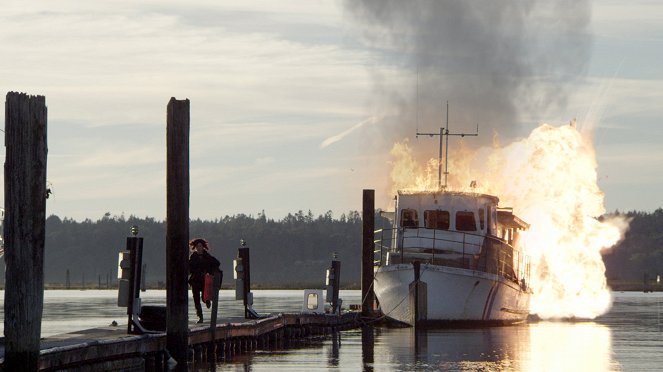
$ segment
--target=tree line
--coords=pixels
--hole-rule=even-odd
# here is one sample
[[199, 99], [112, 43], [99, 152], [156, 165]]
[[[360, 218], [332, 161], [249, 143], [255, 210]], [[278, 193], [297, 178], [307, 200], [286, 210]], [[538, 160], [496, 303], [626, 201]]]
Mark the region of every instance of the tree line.
[[[298, 211], [279, 220], [267, 218], [263, 211], [256, 216], [241, 214], [210, 220], [195, 219], [190, 222], [190, 238], [203, 237], [209, 241], [212, 254], [221, 261], [225, 286], [232, 285], [232, 261], [236, 256], [241, 240], [245, 240], [250, 248], [252, 284], [257, 287], [303, 287], [320, 288], [324, 285], [325, 273], [335, 253], [341, 262], [341, 286], [358, 288], [360, 280], [362, 222], [360, 212], [351, 211], [335, 218], [331, 211], [315, 216], [310, 212]], [[89, 288], [117, 284], [118, 253], [124, 249], [132, 225], [139, 226], [139, 236], [144, 238], [143, 262], [146, 266], [146, 284], [151, 287], [164, 285], [166, 279], [165, 248], [166, 229], [165, 222], [149, 218], [115, 216], [107, 213], [98, 220], [85, 219], [81, 221], [50, 215], [46, 221], [45, 264], [45, 283], [52, 286], [64, 285], [68, 278], [73, 288], [84, 284]], [[623, 241], [604, 254], [607, 278], [614, 281], [642, 281], [644, 273], [654, 279], [658, 273], [663, 277], [663, 208], [650, 213], [634, 211], [621, 214], [631, 219], [630, 226]], [[376, 214], [376, 228], [389, 227], [389, 221]]]
[[[360, 212], [350, 211], [335, 219], [331, 211], [315, 217], [311, 212], [298, 211], [279, 220], [268, 218], [263, 211], [256, 216], [241, 214], [210, 220], [195, 219], [190, 222], [190, 238], [203, 237], [209, 241], [211, 254], [221, 261], [225, 285], [232, 285], [233, 274], [232, 262], [236, 255], [242, 239], [250, 249], [252, 285], [264, 287], [304, 287], [321, 288], [325, 281], [325, 272], [335, 254], [341, 262], [341, 284], [346, 287], [357, 287], [360, 281], [361, 239], [362, 224]], [[151, 287], [166, 285], [166, 223], [150, 218], [116, 216], [106, 213], [103, 217], [95, 221], [88, 219], [81, 221], [50, 215], [46, 221], [45, 262], [45, 282], [53, 286], [64, 285], [68, 279], [73, 288], [84, 284], [88, 287], [115, 285], [117, 281], [118, 253], [125, 249], [126, 237], [130, 235], [131, 226], [139, 226], [138, 236], [143, 237], [143, 262], [146, 266], [146, 284]], [[376, 215], [378, 222], [386, 222]]]
[[616, 281], [642, 281], [645, 274], [654, 279], [659, 275], [663, 276], [663, 209], [659, 208], [651, 213], [634, 211], [624, 213], [614, 212], [630, 219], [629, 228], [623, 241], [603, 255], [608, 279]]

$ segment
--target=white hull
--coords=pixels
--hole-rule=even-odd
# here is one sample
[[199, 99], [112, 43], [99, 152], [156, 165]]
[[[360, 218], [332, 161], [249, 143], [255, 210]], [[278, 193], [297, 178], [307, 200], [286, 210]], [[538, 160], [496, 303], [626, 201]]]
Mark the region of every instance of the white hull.
[[[516, 283], [494, 274], [473, 270], [421, 263], [420, 280], [426, 283], [427, 288], [426, 299], [427, 304], [425, 323], [448, 322], [460, 322], [506, 324], [522, 322], [526, 320], [529, 310], [530, 293], [521, 289]], [[414, 280], [413, 264], [395, 264], [382, 266], [377, 269], [374, 282], [374, 290], [383, 313], [389, 318], [411, 325], [413, 320], [410, 297], [410, 285]]]

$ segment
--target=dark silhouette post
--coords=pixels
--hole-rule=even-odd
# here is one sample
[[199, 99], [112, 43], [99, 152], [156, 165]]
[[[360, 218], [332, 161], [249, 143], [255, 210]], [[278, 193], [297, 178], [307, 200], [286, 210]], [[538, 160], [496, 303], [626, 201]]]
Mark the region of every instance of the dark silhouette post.
[[127, 333], [142, 334], [143, 330], [134, 318], [140, 313], [140, 288], [143, 245], [143, 238], [136, 236], [138, 232], [137, 226], [131, 226], [132, 236], [126, 238], [126, 245], [130, 258], [128, 282], [128, 299], [127, 306], [128, 324]]
[[215, 358], [216, 354], [216, 329], [218, 310], [219, 291], [221, 287], [222, 281], [222, 274], [221, 270], [214, 273], [214, 278], [212, 296], [212, 304], [210, 324], [210, 338], [211, 340], [208, 346], [208, 361], [210, 364], [214, 364], [216, 360]]
[[409, 304], [411, 311], [411, 323], [417, 328], [427, 321], [427, 283], [422, 281], [421, 280], [421, 262], [419, 261], [412, 262], [414, 275], [414, 281], [409, 284], [409, 289], [408, 293], [409, 297]]
[[363, 223], [362, 238], [362, 259], [361, 270], [362, 316], [373, 316], [374, 292], [372, 287], [374, 274], [373, 270], [374, 252], [375, 211], [374, 204], [374, 190], [365, 190], [363, 192], [363, 200], [362, 219]]
[[336, 252], [333, 259], [330, 267], [327, 271], [326, 280], [326, 290], [327, 300], [331, 305], [331, 313], [340, 315], [341, 311], [339, 304], [340, 275], [341, 266], [341, 262], [337, 260]]
[[47, 112], [44, 96], [31, 96], [21, 93], [9, 92], [6, 97], [5, 116], [5, 143], [6, 149], [4, 183], [5, 210], [4, 231], [6, 272], [5, 277], [4, 328], [5, 338], [4, 371], [37, 371], [39, 366], [40, 337], [43, 306], [45, 215], [47, 192], [46, 182], [47, 156]]
[[188, 286], [187, 281], [188, 267], [189, 209], [189, 155], [190, 101], [171, 98], [167, 107], [167, 218], [166, 257], [167, 271], [166, 275], [167, 299], [167, 349], [180, 366], [185, 366], [187, 361], [188, 335]]

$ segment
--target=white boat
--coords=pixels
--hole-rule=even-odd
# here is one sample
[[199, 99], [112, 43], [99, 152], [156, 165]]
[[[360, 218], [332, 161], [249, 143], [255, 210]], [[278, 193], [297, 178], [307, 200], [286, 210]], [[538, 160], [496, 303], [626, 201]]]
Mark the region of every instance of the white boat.
[[391, 216], [392, 228], [376, 231], [377, 256], [375, 263], [374, 290], [382, 313], [388, 318], [410, 325], [432, 325], [449, 323], [480, 324], [510, 324], [527, 320], [531, 291], [529, 287], [529, 259], [513, 247], [520, 231], [530, 227], [509, 209], [498, 209], [498, 198], [491, 195], [438, 190], [429, 192], [397, 192], [395, 213]]

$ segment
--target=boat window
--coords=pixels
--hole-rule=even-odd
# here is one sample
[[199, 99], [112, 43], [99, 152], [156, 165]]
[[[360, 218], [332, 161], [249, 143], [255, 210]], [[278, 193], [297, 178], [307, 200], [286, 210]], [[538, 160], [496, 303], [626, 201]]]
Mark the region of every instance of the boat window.
[[404, 227], [418, 227], [419, 224], [418, 219], [417, 211], [413, 209], [403, 209], [401, 212], [401, 226]]
[[473, 212], [467, 211], [460, 211], [456, 213], [456, 231], [476, 231], [476, 225], [475, 218]]
[[450, 225], [450, 215], [448, 211], [434, 210], [424, 210], [425, 227], [435, 229], [448, 230]]
[[477, 211], [479, 212], [479, 216], [480, 230], [483, 231], [485, 226], [485, 209], [483, 208], [481, 208]]

